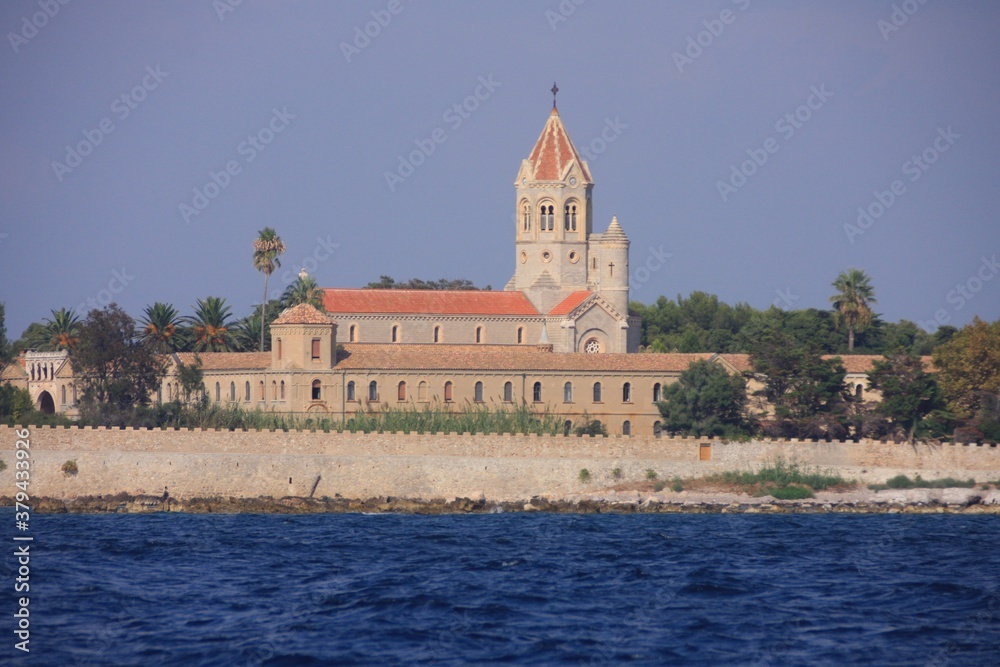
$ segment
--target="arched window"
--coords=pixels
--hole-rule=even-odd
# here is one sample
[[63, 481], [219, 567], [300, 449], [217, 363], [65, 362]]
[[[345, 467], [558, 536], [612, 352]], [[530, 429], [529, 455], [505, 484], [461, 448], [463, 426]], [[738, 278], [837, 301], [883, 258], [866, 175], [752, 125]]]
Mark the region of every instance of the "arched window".
[[523, 231], [530, 231], [531, 227], [530, 205], [525, 201], [522, 205], [522, 227]]
[[623, 402], [628, 403], [632, 401], [631, 390], [631, 383], [627, 382], [623, 384], [622, 397]]
[[421, 381], [418, 386], [418, 401], [428, 401], [427, 390], [427, 381]]
[[277, 382], [273, 380], [272, 381], [272, 400], [277, 400]]
[[444, 385], [444, 401], [449, 402], [453, 401], [453, 383], [450, 381], [446, 381]]
[[542, 386], [541, 382], [535, 382], [533, 386], [533, 402], [541, 402], [542, 398]]
[[245, 399], [246, 403], [251, 401], [251, 389], [250, 382], [246, 380], [245, 387]]
[[280, 383], [280, 392], [279, 394], [280, 400], [285, 400], [285, 382], [282, 380]]
[[162, 403], [162, 385], [161, 385], [157, 387], [157, 403], [160, 404]]
[[265, 385], [263, 381], [260, 381], [259, 384], [259, 392], [258, 390], [259, 401], [264, 401], [266, 397], [265, 396]]
[[354, 381], [349, 381], [347, 385], [346, 394], [346, 401], [356, 401], [356, 386]]
[[351, 324], [349, 328], [349, 337], [348, 342], [356, 342], [357, 333], [357, 329], [356, 325]]
[[236, 389], [235, 382], [231, 381], [230, 390], [230, 396], [229, 398], [231, 402], [235, 402], [237, 400], [236, 395]]
[[475, 330], [475, 342], [478, 344], [483, 342], [483, 327], [477, 326]]
[[623, 422], [622, 429], [622, 434], [627, 436], [631, 435], [631, 422], [627, 420]]
[[862, 384], [857, 384], [855, 390], [855, 396], [858, 401], [863, 400], [863, 393], [864, 389]]
[[552, 231], [554, 228], [554, 206], [549, 204], [543, 204], [540, 208], [540, 231]]
[[72, 391], [73, 403], [76, 404], [78, 399], [77, 398], [77, 388], [75, 384], [76, 383], [72, 384]]
[[406, 401], [406, 381], [399, 381], [397, 388], [397, 401]]
[[660, 402], [662, 399], [662, 387], [660, 383], [655, 383], [653, 386], [653, 403]]
[[564, 214], [564, 231], [577, 231], [577, 207], [575, 203], [569, 203], [565, 205]]
[[600, 382], [595, 382], [593, 388], [593, 403], [600, 403], [602, 400], [602, 388]]
[[63, 385], [61, 387], [61, 404], [64, 405], [66, 404], [66, 400], [67, 396], [66, 387], [67, 386]]
[[523, 344], [524, 340], [524, 328], [522, 327], [518, 327], [517, 330], [517, 343], [519, 344]]
[[441, 342], [441, 327], [436, 325], [433, 330], [433, 343], [437, 343]]
[[391, 329], [391, 342], [395, 343], [399, 341], [399, 328], [397, 325], [393, 325]]
[[276, 345], [277, 359], [282, 359], [282, 340], [283, 339], [279, 338], [276, 341]]
[[378, 401], [378, 391], [377, 382], [373, 380], [369, 383], [368, 394], [368, 401]]
[[321, 400], [321, 381], [318, 379], [314, 379], [311, 385], [311, 396], [312, 400]]
[[480, 381], [476, 381], [474, 388], [474, 402], [483, 402], [483, 383]]
[[565, 420], [563, 427], [563, 436], [569, 436], [572, 430], [573, 425], [571, 420]]
[[216, 403], [221, 402], [221, 386], [219, 382], [215, 382], [215, 399]]
[[571, 403], [573, 400], [573, 388], [571, 382], [566, 382], [564, 385], [564, 403]]
[[662, 437], [662, 423], [659, 421], [655, 421], [653, 425], [653, 432], [655, 437], [658, 438]]
[[503, 400], [506, 402], [513, 402], [513, 384], [509, 381], [505, 383], [503, 393]]

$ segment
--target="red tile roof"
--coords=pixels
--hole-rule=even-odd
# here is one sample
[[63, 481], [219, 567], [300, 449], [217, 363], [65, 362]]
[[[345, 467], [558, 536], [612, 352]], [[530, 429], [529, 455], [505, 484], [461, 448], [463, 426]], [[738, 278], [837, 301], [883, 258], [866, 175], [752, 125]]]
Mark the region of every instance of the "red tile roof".
[[563, 125], [557, 110], [554, 107], [537, 142], [528, 159], [534, 167], [534, 172], [533, 176], [535, 180], [559, 180], [569, 162], [575, 160], [579, 166], [586, 182], [592, 182], [591, 176], [576, 150]]
[[339, 354], [336, 368], [344, 370], [431, 370], [455, 371], [470, 370], [520, 372], [546, 371], [611, 372], [639, 372], [676, 373], [687, 369], [691, 362], [700, 359], [709, 359], [713, 355], [706, 353], [687, 354], [679, 353], [655, 354], [569, 354], [546, 352], [531, 346], [501, 345], [367, 344], [344, 344], [344, 351]]
[[567, 315], [587, 299], [593, 293], [589, 291], [578, 291], [571, 294], [561, 302], [551, 309], [548, 314], [551, 315]]
[[537, 310], [521, 291], [436, 290], [344, 289], [326, 288], [324, 292], [323, 305], [329, 314], [360, 313], [470, 315], [539, 315]]
[[332, 318], [327, 315], [322, 313], [312, 305], [303, 303], [295, 306], [282, 312], [271, 324], [331, 324]]

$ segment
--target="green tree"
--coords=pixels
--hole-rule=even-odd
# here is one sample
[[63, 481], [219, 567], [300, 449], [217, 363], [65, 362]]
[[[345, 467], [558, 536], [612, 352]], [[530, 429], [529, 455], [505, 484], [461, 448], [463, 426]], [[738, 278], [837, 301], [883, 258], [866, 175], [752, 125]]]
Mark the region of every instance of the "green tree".
[[281, 304], [283, 308], [289, 308], [304, 303], [309, 304], [321, 311], [325, 311], [323, 304], [323, 290], [318, 286], [317, 281], [303, 270], [299, 275], [296, 281], [289, 285], [284, 292], [281, 298]]
[[172, 305], [157, 302], [145, 308], [143, 317], [139, 322], [141, 329], [141, 338], [151, 343], [155, 349], [162, 353], [175, 352], [184, 350], [187, 346], [186, 331], [178, 312]]
[[872, 307], [876, 302], [874, 289], [871, 285], [869, 276], [862, 269], [852, 268], [841, 273], [833, 283], [833, 287], [837, 290], [837, 294], [830, 297], [838, 323], [845, 325], [848, 331], [848, 352], [853, 352], [855, 333], [863, 329], [871, 323], [873, 315]]
[[20, 349], [31, 349], [42, 351], [72, 350], [78, 342], [80, 321], [77, 315], [73, 311], [63, 308], [57, 311], [53, 309], [51, 318], [45, 318], [42, 323], [31, 323], [22, 336]]
[[[266, 227], [258, 232], [258, 237], [254, 242], [253, 267], [264, 274], [264, 293], [261, 306], [261, 321], [265, 320], [265, 309], [268, 301], [267, 288], [269, 277], [275, 270], [281, 266], [279, 256], [285, 252], [285, 244], [272, 227]], [[260, 351], [264, 351], [264, 327], [261, 327], [260, 336]]]
[[12, 358], [12, 352], [10, 343], [7, 338], [5, 319], [5, 304], [0, 301], [0, 371], [9, 363]]
[[151, 344], [142, 340], [132, 318], [114, 303], [101, 310], [91, 310], [79, 328], [79, 342], [70, 352], [70, 359], [83, 391], [82, 402], [92, 407], [105, 406], [118, 411], [126, 411], [149, 403], [151, 394], [156, 390], [165, 372], [166, 362]]
[[231, 351], [234, 345], [233, 335], [230, 329], [230, 309], [223, 298], [209, 296], [203, 300], [197, 300], [194, 315], [186, 319], [191, 325], [193, 341], [193, 350], [200, 352], [220, 352]]
[[489, 285], [484, 288], [476, 287], [472, 281], [465, 279], [440, 279], [436, 281], [427, 281], [415, 278], [405, 282], [397, 282], [391, 276], [381, 275], [379, 281], [367, 283], [363, 289], [398, 289], [421, 290], [462, 290], [471, 291], [483, 289], [488, 290], [493, 289]]
[[972, 418], [979, 412], [984, 394], [1000, 395], [1000, 319], [990, 325], [976, 317], [973, 322], [965, 326], [945, 344], [935, 349], [933, 353], [934, 364], [937, 370], [937, 379], [950, 410], [960, 418]]
[[733, 437], [751, 432], [751, 426], [746, 414], [747, 397], [745, 379], [738, 375], [731, 375], [719, 364], [705, 360], [699, 360], [692, 363], [680, 376], [678, 382], [667, 386], [663, 392], [664, 400], [658, 404], [666, 430], [672, 434], [677, 434]]
[[202, 361], [199, 355], [195, 353], [194, 358], [194, 362], [191, 364], [178, 363], [178, 378], [185, 404], [191, 404], [193, 396], [196, 403], [201, 403], [205, 397], [204, 388], [204, 373], [202, 367]]
[[[245, 317], [237, 321], [232, 330], [233, 334], [233, 350], [247, 352], [258, 351], [261, 334], [261, 312], [256, 309]], [[280, 314], [283, 309], [281, 302], [273, 298], [267, 305], [265, 312], [266, 319], [264, 326], [264, 351], [269, 351], [271, 347], [270, 332], [270, 325]]]
[[819, 437], [842, 438], [848, 434], [848, 394], [844, 382], [846, 370], [839, 358], [824, 359], [817, 351], [798, 346], [786, 335], [779, 332], [772, 332], [763, 337], [750, 355], [753, 377], [764, 386], [754, 394], [768, 401], [773, 410], [773, 418], [765, 430], [770, 435], [789, 437]]
[[20, 423], [21, 418], [33, 411], [34, 405], [30, 394], [27, 389], [18, 388], [4, 382], [0, 387], [0, 422], [12, 426]]
[[[921, 426], [930, 426], [937, 427], [946, 419], [940, 412], [944, 405], [935, 379], [925, 370], [921, 358], [901, 350], [875, 362], [869, 376], [869, 388], [882, 392], [882, 399], [876, 410], [887, 417], [896, 425], [905, 431], [907, 442], [914, 442]], [[935, 411], [939, 411], [933, 424], [925, 423], [925, 419]]]

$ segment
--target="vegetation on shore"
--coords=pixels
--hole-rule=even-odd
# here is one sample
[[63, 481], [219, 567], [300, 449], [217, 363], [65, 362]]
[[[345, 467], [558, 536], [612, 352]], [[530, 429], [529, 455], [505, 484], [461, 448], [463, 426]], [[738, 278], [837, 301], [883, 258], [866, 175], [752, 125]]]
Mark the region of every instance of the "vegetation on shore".
[[974, 479], [960, 480], [949, 477], [930, 480], [925, 480], [918, 474], [912, 479], [905, 475], [901, 474], [889, 479], [883, 484], [869, 484], [868, 488], [876, 491], [890, 489], [918, 489], [965, 488], [973, 488], [976, 484]]
[[729, 471], [706, 477], [705, 481], [714, 481], [737, 486], [751, 495], [756, 496], [770, 495], [779, 499], [797, 499], [813, 497], [813, 492], [830, 489], [834, 487], [853, 486], [855, 482], [843, 478], [839, 473], [802, 467], [797, 463], [779, 459], [755, 471]]

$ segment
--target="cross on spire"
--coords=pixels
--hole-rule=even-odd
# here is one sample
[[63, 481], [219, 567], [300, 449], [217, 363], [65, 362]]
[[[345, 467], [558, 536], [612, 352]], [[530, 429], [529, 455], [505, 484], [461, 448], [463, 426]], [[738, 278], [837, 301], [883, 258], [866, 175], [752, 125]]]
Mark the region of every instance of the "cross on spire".
[[556, 96], [559, 90], [555, 82], [554, 82], [553, 86], [551, 89], [551, 91], [553, 95], [553, 108], [556, 108]]

